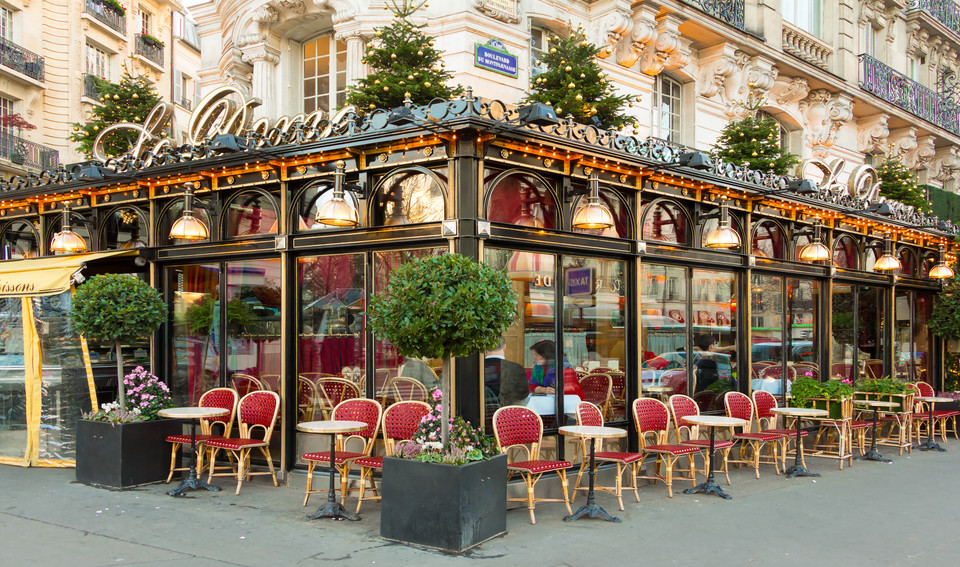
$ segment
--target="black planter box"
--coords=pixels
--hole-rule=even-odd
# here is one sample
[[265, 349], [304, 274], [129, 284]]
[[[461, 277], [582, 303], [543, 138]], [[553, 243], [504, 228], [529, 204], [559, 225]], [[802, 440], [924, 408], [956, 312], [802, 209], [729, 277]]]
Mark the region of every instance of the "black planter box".
[[473, 462], [462, 466], [428, 463], [391, 457], [384, 458], [383, 468], [381, 522], [380, 535], [387, 539], [424, 546], [445, 551], [459, 553], [506, 532], [506, 492], [507, 460], [505, 455], [499, 455], [489, 460]]
[[165, 440], [168, 435], [180, 434], [183, 430], [182, 420], [159, 420], [115, 425], [102, 422], [79, 420], [77, 426], [76, 455], [76, 480], [90, 485], [114, 488], [127, 488], [166, 480], [169, 472], [171, 446]]

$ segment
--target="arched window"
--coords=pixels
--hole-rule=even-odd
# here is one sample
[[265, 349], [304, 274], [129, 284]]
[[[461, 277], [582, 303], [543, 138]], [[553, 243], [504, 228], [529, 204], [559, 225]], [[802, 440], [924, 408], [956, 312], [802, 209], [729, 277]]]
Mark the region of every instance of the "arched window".
[[[349, 229], [354, 227], [337, 227], [316, 222], [317, 211], [326, 203], [332, 199], [334, 186], [333, 182], [328, 180], [322, 180], [310, 184], [303, 188], [297, 197], [294, 211], [291, 217], [291, 223], [297, 223], [296, 231], [317, 230], [340, 230]], [[356, 193], [345, 190], [343, 198], [357, 210], [361, 209]]]
[[487, 219], [493, 222], [508, 223], [537, 228], [554, 229], [558, 226], [556, 217], [557, 205], [549, 186], [541, 177], [523, 172], [507, 172], [498, 175], [486, 184], [488, 195], [486, 211]]
[[853, 238], [848, 235], [842, 235], [836, 239], [833, 252], [833, 263], [837, 268], [855, 269], [859, 269], [859, 249]]
[[770, 220], [765, 220], [756, 224], [752, 235], [751, 254], [760, 257], [776, 259], [785, 259], [785, 236], [782, 227], [774, 221]]
[[146, 247], [149, 241], [147, 214], [137, 207], [123, 206], [114, 209], [108, 214], [100, 229], [100, 238], [101, 248], [105, 250], [137, 248]]
[[[86, 222], [87, 218], [84, 214], [75, 211], [71, 211], [70, 215], [72, 231], [82, 238], [86, 242], [87, 250], [92, 250], [91, 245], [92, 241], [90, 231]], [[48, 246], [56, 234], [61, 231], [62, 223], [62, 210], [57, 210], [55, 214], [51, 215], [47, 218], [48, 224], [46, 237], [46, 242]]]
[[[718, 207], [714, 207], [711, 209], [706, 209], [703, 211], [706, 215], [712, 213], [717, 216], [700, 221], [700, 247], [707, 248], [706, 244], [708, 236], [719, 226], [719, 215], [717, 215]], [[744, 233], [739, 219], [731, 210], [729, 213], [730, 227], [740, 235], [742, 241]], [[736, 248], [729, 251], [739, 252], [740, 248]]]
[[267, 193], [257, 190], [248, 190], [239, 193], [229, 200], [224, 209], [223, 215], [225, 224], [223, 233], [225, 237], [245, 237], [269, 234], [275, 234], [278, 230], [278, 208], [274, 199]]
[[864, 250], [865, 251], [864, 258], [864, 265], [863, 269], [866, 271], [873, 271], [876, 262], [885, 252], [884, 242], [880, 240], [875, 240], [866, 244]]
[[24, 220], [16, 220], [11, 222], [3, 229], [2, 238], [2, 259], [13, 259], [32, 258], [37, 257], [39, 248], [38, 243], [38, 232], [31, 222]]
[[682, 207], [670, 201], [663, 201], [645, 205], [642, 228], [642, 239], [656, 241], [686, 245], [690, 243], [689, 228], [689, 221]]
[[177, 198], [167, 203], [160, 215], [160, 220], [158, 224], [156, 241], [161, 245], [174, 245], [189, 244], [205, 242], [210, 242], [213, 235], [214, 228], [207, 210], [198, 205], [200, 200], [195, 198], [193, 216], [205, 224], [210, 234], [210, 238], [198, 240], [191, 240], [171, 239], [169, 236], [172, 225], [182, 214], [184, 206], [184, 198]]
[[939, 258], [937, 254], [933, 252], [924, 253], [922, 262], [920, 263], [918, 276], [922, 278], [929, 277], [929, 271], [939, 262]]
[[393, 226], [442, 221], [445, 217], [445, 206], [444, 185], [447, 180], [434, 172], [425, 168], [416, 167], [401, 169], [388, 174], [380, 183], [374, 193], [371, 205], [371, 226]]
[[898, 259], [900, 260], [901, 266], [900, 275], [913, 276], [916, 274], [916, 254], [909, 247], [903, 246], [898, 251]]
[[[572, 228], [573, 232], [596, 235], [600, 236], [625, 238], [629, 237], [630, 231], [630, 223], [626, 205], [619, 194], [614, 190], [600, 185], [599, 192], [600, 202], [609, 208], [614, 220], [614, 225], [606, 229], [582, 229]], [[571, 210], [574, 213], [580, 205], [586, 203], [587, 196], [581, 196], [574, 200]]]

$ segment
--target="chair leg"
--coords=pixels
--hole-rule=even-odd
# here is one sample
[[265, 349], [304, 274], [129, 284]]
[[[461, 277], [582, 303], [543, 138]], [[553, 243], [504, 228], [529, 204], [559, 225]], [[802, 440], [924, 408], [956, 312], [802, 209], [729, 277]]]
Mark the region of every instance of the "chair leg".
[[[665, 483], [667, 487], [668, 493], [668, 497], [673, 498], [672, 484], [673, 470], [673, 466], [677, 459], [677, 458], [668, 456], [663, 459], [665, 466]], [[693, 465], [692, 460], [690, 464], [692, 470]]]
[[723, 472], [725, 476], [728, 486], [731, 484], [730, 478], [728, 472], [728, 465], [729, 455], [731, 448], [727, 448], [723, 450], [722, 449], [721, 453], [723, 460]]
[[[165, 483], [170, 483], [172, 479], [175, 467], [176, 462], [176, 458], [180, 449], [181, 445], [180, 443], [172, 443], [171, 459], [170, 470], [167, 478]], [[198, 475], [200, 474], [198, 470]]]
[[581, 480], [583, 474], [587, 467], [589, 463], [587, 459], [584, 459], [581, 463], [576, 479], [574, 489], [574, 493], [579, 487]]
[[340, 478], [341, 492], [341, 506], [345, 505], [347, 494], [347, 487], [349, 479], [349, 473], [350, 465], [347, 463], [345, 463], [339, 467], [337, 467]]
[[566, 472], [566, 470], [557, 471], [562, 481], [562, 486], [564, 501], [568, 514], [568, 515], [572, 515], [572, 510], [570, 506], [570, 498], [568, 495], [568, 482]]
[[237, 456], [238, 465], [237, 466], [237, 486], [235, 494], [238, 496], [246, 473], [247, 455], [245, 450], [240, 450]]
[[[211, 447], [209, 456], [208, 461], [214, 464], [216, 455], [219, 451], [219, 448]], [[214, 471], [214, 466], [209, 467], [207, 483], [211, 483]]]
[[616, 495], [618, 499], [619, 507], [620, 511], [623, 511], [624, 509], [622, 498], [622, 483], [623, 463], [616, 463], [617, 471], [616, 476]]
[[525, 479], [527, 491], [528, 509], [530, 517], [531, 523], [535, 525], [535, 514], [534, 510], [535, 506], [534, 493], [534, 488], [535, 482], [532, 474], [525, 474]]
[[272, 458], [270, 452], [269, 447], [261, 447], [260, 449], [266, 460], [270, 474], [271, 475], [274, 487], [278, 487], [278, 482], [275, 470], [272, 462]]
[[306, 490], [305, 497], [303, 503], [303, 507], [306, 507], [311, 493], [312, 484], [314, 469], [316, 467], [317, 461], [310, 460], [308, 463], [307, 479], [306, 486]]

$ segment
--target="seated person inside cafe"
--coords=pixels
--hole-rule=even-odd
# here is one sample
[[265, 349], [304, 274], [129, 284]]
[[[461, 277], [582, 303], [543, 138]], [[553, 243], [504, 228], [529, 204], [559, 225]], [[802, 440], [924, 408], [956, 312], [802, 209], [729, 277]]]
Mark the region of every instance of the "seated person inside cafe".
[[732, 356], [735, 346], [718, 347], [715, 338], [709, 334], [699, 334], [695, 339], [695, 355], [694, 362], [696, 382], [696, 392], [709, 390], [714, 391], [725, 391], [733, 389], [735, 385], [731, 379], [721, 379], [719, 365], [715, 353], [727, 352]]
[[399, 368], [397, 376], [411, 378], [418, 380], [428, 389], [441, 387], [440, 380], [436, 373], [423, 361], [427, 360], [408, 357]]
[[[528, 380], [529, 390], [536, 395], [552, 395], [556, 393], [555, 385], [557, 377], [556, 350], [555, 343], [550, 340], [543, 340], [536, 343], [531, 347], [535, 364], [530, 373]], [[575, 370], [564, 359], [563, 370], [564, 395], [576, 395], [583, 400], [583, 392], [580, 386]]]
[[484, 362], [484, 375], [485, 387], [489, 388], [491, 393], [498, 398], [499, 406], [522, 405], [530, 394], [525, 371], [522, 365], [506, 359], [505, 354], [506, 341], [502, 338], [497, 347], [487, 352]]

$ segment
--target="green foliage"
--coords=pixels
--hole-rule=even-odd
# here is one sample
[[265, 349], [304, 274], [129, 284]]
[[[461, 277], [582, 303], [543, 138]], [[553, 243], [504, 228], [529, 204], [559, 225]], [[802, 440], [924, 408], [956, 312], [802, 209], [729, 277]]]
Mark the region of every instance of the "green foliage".
[[[113, 83], [102, 78], [95, 78], [97, 91], [103, 104], [94, 108], [92, 112], [92, 119], [85, 124], [73, 123], [73, 132], [67, 139], [79, 143], [78, 150], [90, 158], [93, 154], [94, 141], [102, 130], [116, 123], [125, 122], [142, 123], [152, 108], [159, 102], [160, 98], [151, 81], [142, 76], [134, 78], [125, 73], [119, 83]], [[109, 134], [105, 139], [104, 148], [105, 155], [118, 156], [127, 152], [136, 140], [135, 134], [117, 132]]]
[[498, 453], [495, 439], [482, 433], [479, 429], [475, 428], [461, 416], [454, 418], [449, 428], [449, 446], [444, 450], [441, 440], [441, 425], [444, 421], [441, 416], [441, 406], [442, 394], [438, 389], [432, 389], [430, 396], [432, 403], [431, 410], [420, 423], [410, 442], [403, 445], [396, 455], [401, 458], [405, 458], [428, 462], [461, 465], [474, 461], [489, 459]]
[[105, 343], [111, 343], [149, 337], [166, 320], [166, 307], [159, 292], [139, 278], [125, 274], [106, 274], [95, 276], [78, 288], [73, 298], [70, 316], [77, 331], [89, 340]]
[[945, 355], [945, 373], [943, 390], [946, 392], [953, 392], [960, 391], [960, 355], [948, 351]]
[[746, 165], [753, 170], [770, 171], [778, 175], [787, 175], [799, 161], [798, 156], [785, 151], [780, 144], [780, 127], [774, 119], [767, 117], [758, 118], [751, 116], [740, 120], [727, 123], [713, 149], [712, 156], [737, 165]]
[[922, 187], [917, 184], [915, 174], [906, 167], [898, 157], [889, 157], [877, 169], [880, 181], [879, 194], [889, 199], [898, 201], [908, 206], [913, 206], [916, 211], [927, 214], [931, 211], [929, 202]]
[[812, 407], [812, 399], [818, 399], [839, 400], [852, 397], [854, 390], [850, 380], [828, 380], [824, 382], [820, 382], [810, 377], [804, 377], [796, 378], [789, 393], [792, 397], [791, 405], [795, 407]]
[[424, 105], [437, 98], [450, 99], [463, 93], [463, 88], [448, 86], [453, 75], [445, 69], [441, 60], [442, 52], [434, 48], [434, 40], [421, 31], [426, 25], [413, 25], [409, 19], [427, 0], [388, 0], [385, 7], [393, 12], [394, 17], [389, 26], [375, 28], [376, 39], [367, 45], [365, 56], [362, 62], [371, 66], [373, 71], [348, 90], [346, 97], [347, 104], [353, 105], [361, 112], [377, 108], [390, 109], [402, 106], [407, 95], [415, 105]]
[[123, 7], [118, 0], [100, 0], [104, 5], [112, 9], [116, 12], [122, 16], [126, 13], [126, 8]]
[[[204, 298], [202, 301], [190, 307], [185, 314], [186, 321], [189, 332], [196, 335], [207, 334], [214, 324], [214, 319], [215, 308], [219, 305], [219, 301], [211, 298]], [[251, 305], [239, 297], [235, 297], [227, 302], [227, 316], [228, 324], [232, 330], [237, 332], [249, 329], [255, 325], [258, 319]]]
[[936, 211], [937, 217], [943, 220], [949, 220], [956, 224], [960, 224], [960, 195], [935, 187], [927, 185], [922, 185], [921, 189], [926, 191], [929, 196], [932, 211]]
[[934, 303], [928, 323], [932, 333], [943, 338], [953, 340], [960, 339], [960, 266], [954, 266], [955, 276], [934, 299]]
[[422, 258], [403, 265], [393, 273], [386, 292], [372, 297], [366, 314], [368, 325], [377, 333], [391, 341], [403, 356], [435, 358], [467, 356], [496, 347], [506, 328], [515, 321], [518, 299], [505, 273], [457, 254], [445, 254]]
[[878, 379], [858, 380], [856, 390], [859, 392], [888, 394], [904, 394], [910, 391], [907, 383], [899, 380], [888, 378], [882, 378]]
[[845, 379], [843, 380], [830, 380], [820, 383], [822, 397], [827, 399], [838, 400], [852, 397], [854, 390], [851, 380]]
[[577, 123], [590, 124], [596, 119], [603, 128], [615, 129], [630, 125], [637, 127], [637, 119], [622, 112], [625, 105], [632, 106], [632, 101], [639, 101], [639, 97], [615, 94], [615, 88], [597, 62], [596, 56], [601, 50], [586, 39], [581, 25], [574, 30], [571, 25], [571, 32], [565, 38], [555, 35], [549, 38], [549, 50], [543, 53], [542, 62], [549, 69], [531, 80], [530, 90], [523, 99], [523, 103], [541, 103], [552, 105], [557, 115], [563, 117], [570, 115]]

